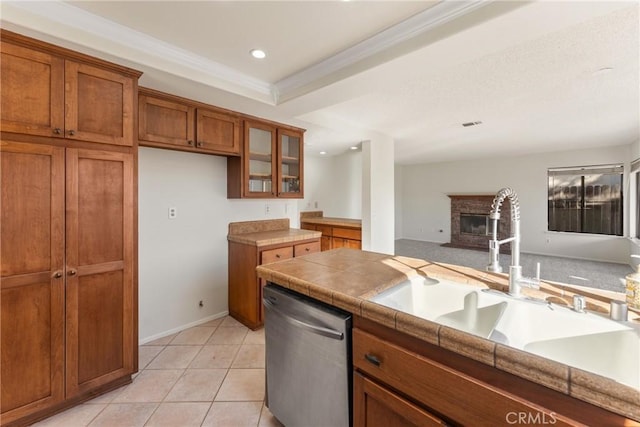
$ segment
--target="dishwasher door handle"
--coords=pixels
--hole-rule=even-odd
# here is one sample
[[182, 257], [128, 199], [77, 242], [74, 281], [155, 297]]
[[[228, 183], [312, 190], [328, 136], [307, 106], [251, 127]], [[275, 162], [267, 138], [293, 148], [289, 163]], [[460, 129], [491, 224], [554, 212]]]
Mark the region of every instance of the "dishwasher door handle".
[[331, 329], [307, 323], [285, 313], [281, 310], [272, 302], [265, 298], [263, 298], [263, 302], [266, 307], [279, 315], [291, 324], [313, 333], [333, 339], [340, 340], [344, 340], [344, 333]]

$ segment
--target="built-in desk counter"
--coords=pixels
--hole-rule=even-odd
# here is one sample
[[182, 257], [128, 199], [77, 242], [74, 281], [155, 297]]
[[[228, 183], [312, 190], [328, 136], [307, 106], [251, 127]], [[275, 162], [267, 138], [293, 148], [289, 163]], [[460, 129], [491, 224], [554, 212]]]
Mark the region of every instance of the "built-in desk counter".
[[309, 211], [300, 213], [300, 219], [301, 229], [320, 231], [322, 233], [321, 244], [321, 250], [324, 251], [332, 249], [342, 248], [361, 249], [361, 220], [359, 219], [324, 217], [322, 211]]
[[228, 281], [229, 285], [228, 300], [230, 315], [247, 326], [253, 329], [260, 327], [263, 323], [262, 289], [265, 283], [256, 276], [256, 267], [263, 264], [267, 264], [314, 253], [320, 251], [320, 232], [307, 230], [290, 229], [288, 218], [270, 220], [238, 222], [230, 223], [228, 237]]

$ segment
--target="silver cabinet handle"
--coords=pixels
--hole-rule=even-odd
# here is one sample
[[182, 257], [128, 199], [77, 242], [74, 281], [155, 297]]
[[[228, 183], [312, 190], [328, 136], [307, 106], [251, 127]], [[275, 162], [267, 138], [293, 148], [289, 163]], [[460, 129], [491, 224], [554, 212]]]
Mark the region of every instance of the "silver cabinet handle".
[[295, 318], [285, 313], [278, 309], [274, 303], [263, 297], [263, 302], [266, 308], [273, 310], [273, 312], [278, 314], [284, 319], [288, 322], [293, 325], [304, 329], [310, 332], [330, 338], [338, 340], [344, 340], [344, 335], [342, 332], [327, 328], [310, 324]]

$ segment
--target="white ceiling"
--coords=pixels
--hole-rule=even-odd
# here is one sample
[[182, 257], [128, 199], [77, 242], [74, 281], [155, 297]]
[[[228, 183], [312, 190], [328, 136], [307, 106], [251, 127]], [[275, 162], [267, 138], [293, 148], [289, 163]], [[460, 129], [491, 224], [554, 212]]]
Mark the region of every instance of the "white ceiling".
[[[396, 163], [420, 163], [629, 144], [640, 138], [639, 2], [559, 2], [398, 1], [194, 2], [118, 2], [1, 2], [2, 26], [144, 70], [141, 85], [305, 127], [308, 153], [338, 154], [360, 141], [381, 133], [394, 139]], [[269, 56], [261, 62], [248, 56], [251, 48], [264, 49]], [[462, 122], [481, 121], [481, 126], [463, 127]]]

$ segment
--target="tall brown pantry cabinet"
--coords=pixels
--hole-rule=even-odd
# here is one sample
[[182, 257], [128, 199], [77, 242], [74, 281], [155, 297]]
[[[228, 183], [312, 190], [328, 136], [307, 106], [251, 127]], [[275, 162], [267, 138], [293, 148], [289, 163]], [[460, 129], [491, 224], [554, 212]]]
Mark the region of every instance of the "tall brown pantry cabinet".
[[0, 425], [23, 425], [128, 382], [137, 368], [137, 204], [136, 184], [137, 141], [134, 136], [138, 72], [2, 30], [0, 180], [1, 364]]

